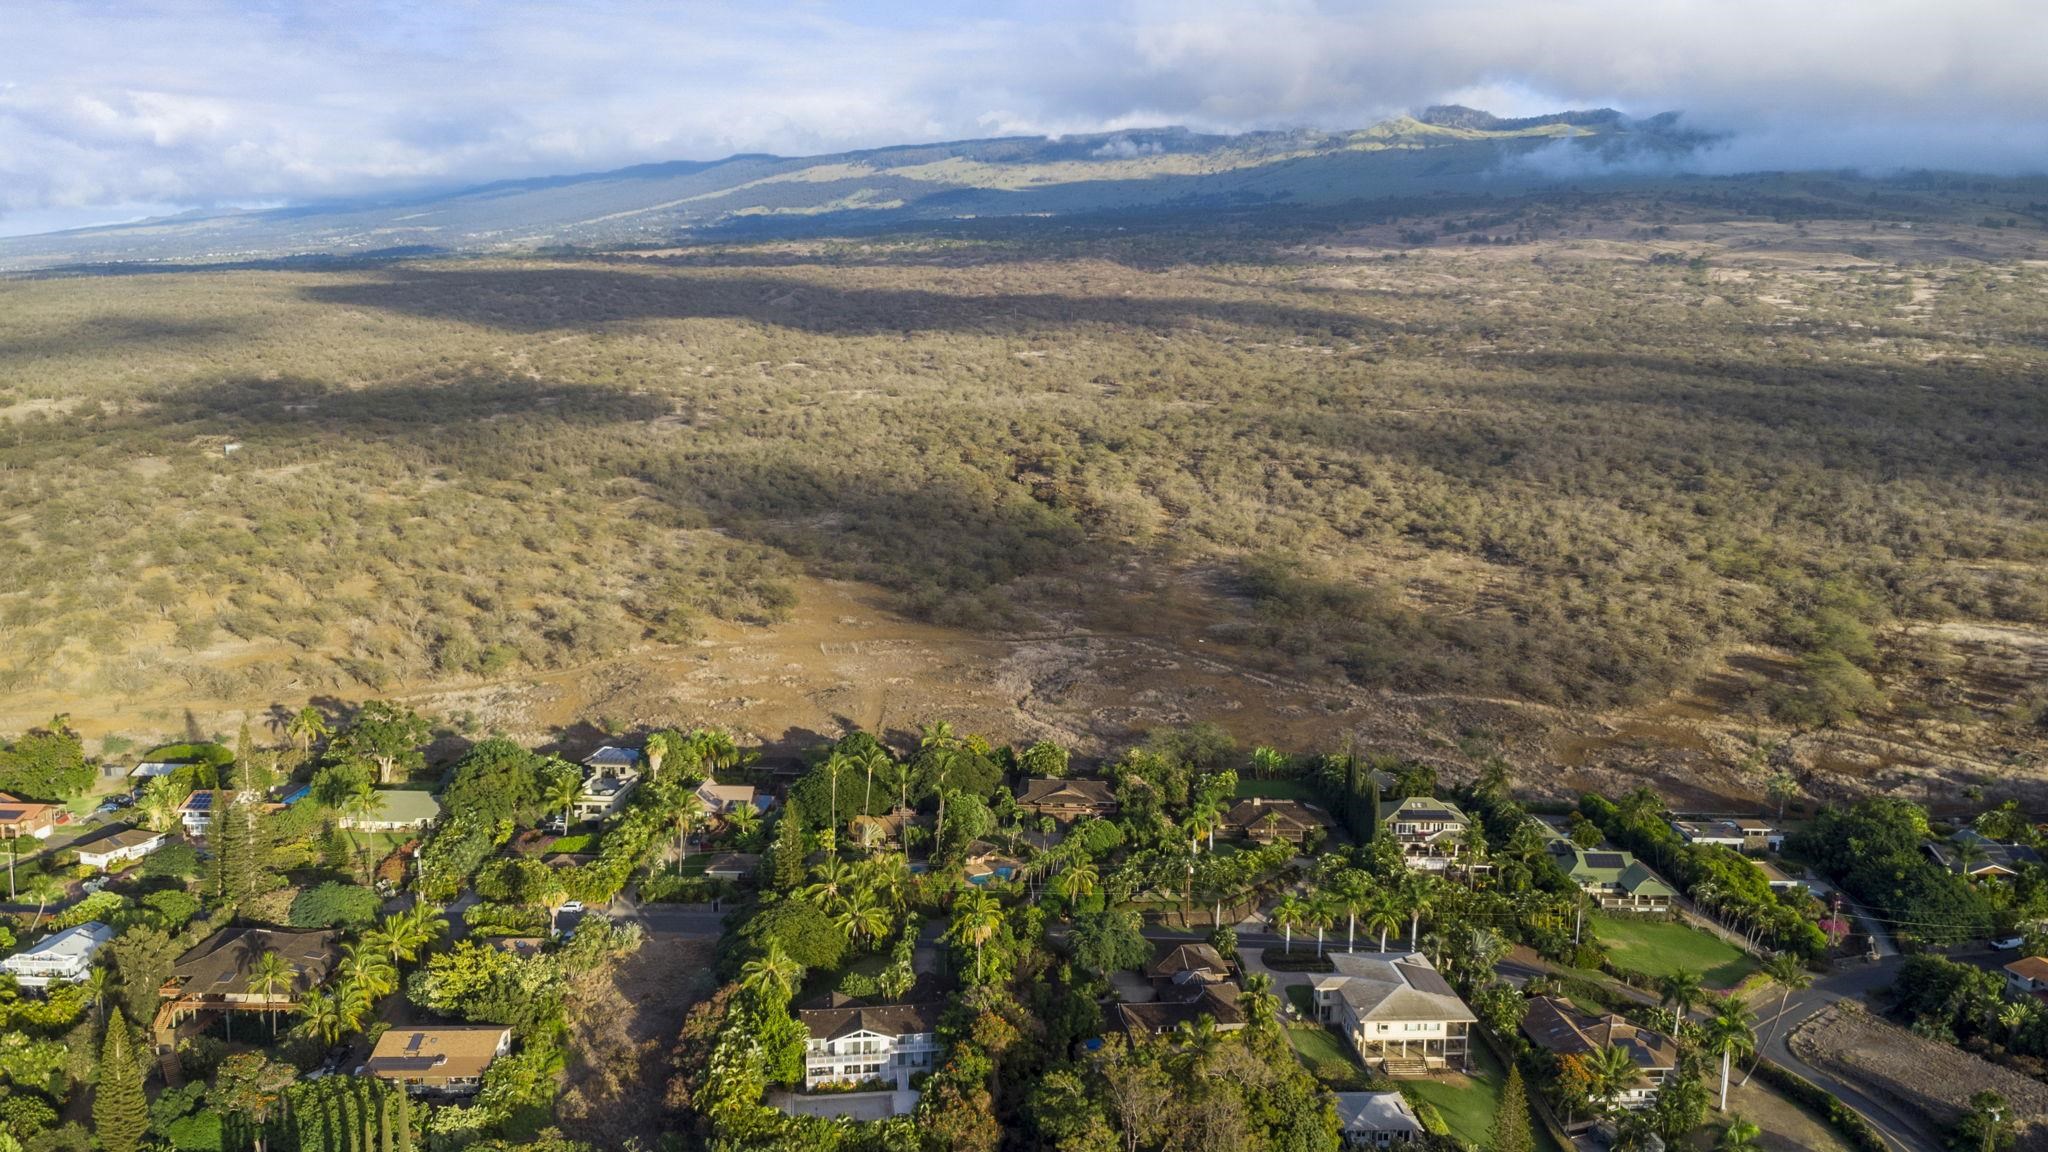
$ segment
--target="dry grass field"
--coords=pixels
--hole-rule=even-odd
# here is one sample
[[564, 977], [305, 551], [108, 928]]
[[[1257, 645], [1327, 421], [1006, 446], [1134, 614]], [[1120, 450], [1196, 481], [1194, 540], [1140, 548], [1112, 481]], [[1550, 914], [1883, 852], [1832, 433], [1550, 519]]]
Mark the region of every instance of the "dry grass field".
[[1651, 192], [1537, 200], [1251, 236], [882, 237], [602, 256], [66, 277], [0, 283], [0, 732], [66, 712], [91, 736], [220, 732], [297, 703], [409, 697], [461, 732], [557, 736], [584, 724], [722, 723], [768, 745], [854, 724], [903, 729], [934, 716], [999, 737], [1050, 736], [1099, 754], [1158, 724], [1203, 720], [1304, 750], [1355, 744], [1462, 764], [1483, 745], [1562, 788], [1657, 776], [1680, 798], [1754, 797], [1774, 764], [1819, 796], [1878, 786], [1959, 798], [2040, 788], [2048, 617], [2048, 272], [2030, 227], [1984, 227], [1967, 196], [1890, 214], [1809, 194], [1802, 209]]

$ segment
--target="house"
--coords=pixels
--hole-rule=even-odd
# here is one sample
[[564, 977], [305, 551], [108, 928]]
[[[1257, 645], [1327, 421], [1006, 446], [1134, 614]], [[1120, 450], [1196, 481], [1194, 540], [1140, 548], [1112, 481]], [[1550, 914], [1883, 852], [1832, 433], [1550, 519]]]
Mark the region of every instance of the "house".
[[1613, 851], [1588, 851], [1574, 847], [1568, 875], [1582, 890], [1594, 896], [1601, 907], [1637, 911], [1661, 911], [1669, 908], [1678, 893], [1647, 866], [1627, 852]]
[[913, 809], [899, 807], [880, 815], [858, 814], [848, 821], [849, 838], [854, 845], [863, 848], [871, 848], [884, 844], [901, 842], [905, 829], [919, 820]]
[[485, 1070], [498, 1057], [507, 1054], [511, 1041], [511, 1029], [500, 1026], [452, 1026], [435, 1028], [393, 1028], [380, 1035], [365, 1066], [369, 1076], [399, 1084], [412, 1093], [468, 1094], [479, 1090]]
[[581, 790], [571, 803], [569, 818], [572, 822], [600, 821], [618, 812], [637, 785], [639, 778], [639, 753], [606, 745], [584, 760], [585, 773]]
[[360, 817], [345, 816], [339, 821], [340, 827], [375, 832], [388, 832], [423, 828], [433, 823], [441, 815], [441, 805], [430, 792], [409, 790], [379, 790], [374, 793], [377, 799], [377, 809]]
[[1211, 944], [1197, 942], [1178, 943], [1162, 941], [1162, 954], [1146, 969], [1150, 979], [1182, 983], [1197, 979], [1204, 983], [1221, 983], [1230, 980], [1234, 974], [1231, 966]]
[[1541, 838], [1546, 850], [1556, 857], [1568, 857], [1577, 846], [1571, 837], [1569, 827], [1563, 821], [1531, 814], [1525, 817]]
[[1346, 1148], [1385, 1148], [1422, 1142], [1425, 1129], [1399, 1091], [1341, 1092], [1334, 1094], [1342, 1142]]
[[2041, 863], [2041, 856], [2032, 848], [2023, 844], [1999, 842], [1986, 837], [1972, 829], [1965, 828], [1946, 840], [1929, 842], [1923, 846], [1936, 863], [1959, 874], [1973, 878], [2015, 876], [2023, 865]]
[[1537, 997], [1530, 1001], [1521, 1027], [1532, 1043], [1557, 1057], [1584, 1057], [1613, 1046], [1626, 1050], [1642, 1073], [1641, 1079], [1618, 1098], [1618, 1104], [1629, 1109], [1643, 1109], [1653, 1103], [1665, 1080], [1677, 1067], [1678, 1054], [1675, 1042], [1665, 1034], [1635, 1025], [1620, 1015], [1595, 1015], [1584, 1012], [1568, 1001], [1558, 997]]
[[146, 779], [170, 775], [180, 769], [191, 765], [192, 761], [144, 761], [137, 764], [128, 774], [131, 779]]
[[124, 824], [114, 826], [104, 834], [84, 843], [74, 845], [79, 863], [102, 872], [119, 863], [139, 859], [163, 846], [168, 838], [164, 833]]
[[1298, 801], [1250, 797], [1237, 803], [1223, 818], [1222, 827], [1245, 836], [1262, 845], [1282, 841], [1303, 843], [1313, 836], [1326, 835], [1335, 823], [1320, 808]]
[[1782, 892], [1805, 891], [1810, 892], [1814, 891], [1813, 881], [1792, 876], [1780, 867], [1764, 859], [1752, 862], [1765, 877], [1768, 885], [1771, 889]]
[[941, 1049], [935, 1030], [944, 1005], [937, 1002], [868, 1005], [833, 994], [828, 1006], [802, 1009], [795, 1014], [807, 1032], [804, 1088], [811, 1091], [827, 1085], [853, 1085], [882, 1080], [895, 1090], [909, 1089], [911, 1077], [935, 1068]]
[[[301, 931], [229, 925], [179, 958], [161, 994], [173, 1000], [175, 1013], [228, 1009], [289, 1011], [297, 1007], [299, 996], [324, 982], [339, 956], [341, 932], [330, 930]], [[294, 970], [293, 980], [283, 988], [265, 991], [251, 984], [262, 956], [270, 952], [278, 953]]]
[[759, 812], [764, 812], [773, 807], [774, 801], [772, 795], [757, 791], [752, 785], [738, 784], [722, 784], [707, 780], [698, 787], [695, 793], [709, 815], [722, 815], [740, 806], [751, 805]]
[[709, 879], [737, 882], [752, 880], [759, 866], [760, 856], [750, 853], [726, 852], [713, 857], [705, 864], [704, 875]]
[[1668, 823], [1687, 844], [1727, 847], [1741, 852], [1754, 853], [1782, 849], [1783, 833], [1769, 822], [1752, 818], [1729, 819], [1714, 818], [1710, 819], [1671, 819]]
[[1336, 973], [1317, 977], [1312, 985], [1319, 1019], [1339, 1030], [1369, 1068], [1377, 1064], [1389, 1076], [1420, 1076], [1432, 1070], [1469, 1065], [1469, 1032], [1477, 1019], [1424, 954], [1376, 954], [1343, 952], [1331, 954]]
[[21, 800], [7, 793], [0, 793], [0, 838], [13, 839], [26, 836], [41, 839], [47, 838], [55, 828], [58, 806]]
[[1107, 817], [1115, 815], [1118, 810], [1118, 802], [1108, 782], [1092, 778], [1062, 779], [1033, 778], [1025, 781], [1016, 798], [1019, 808], [1034, 815], [1067, 822], [1087, 817]]
[[1379, 822], [1401, 850], [1408, 868], [1421, 871], [1443, 871], [1451, 867], [1470, 833], [1470, 820], [1455, 804], [1429, 797], [1409, 797], [1381, 803], [1378, 815]]
[[2048, 998], [2048, 958], [2035, 956], [2023, 958], [2004, 965], [2008, 990], [2019, 997], [2031, 996]]
[[1206, 1016], [1218, 1031], [1237, 1031], [1247, 1026], [1240, 1002], [1241, 990], [1235, 982], [1212, 983], [1200, 980], [1190, 980], [1183, 983], [1154, 982], [1160, 993], [1157, 999], [1141, 1003], [1121, 1003], [1117, 1005], [1119, 1024], [1132, 1039], [1171, 1034], [1183, 1024], [1191, 1025]]
[[114, 938], [115, 931], [109, 926], [95, 920], [53, 934], [0, 962], [0, 968], [14, 976], [18, 984], [27, 988], [43, 988], [55, 983], [77, 982], [85, 978], [98, 951]]
[[[189, 794], [179, 812], [180, 820], [188, 836], [204, 837], [210, 829], [217, 812], [239, 794], [228, 790], [200, 790]], [[263, 807], [267, 811], [277, 811], [283, 808], [282, 803], [266, 802]]]

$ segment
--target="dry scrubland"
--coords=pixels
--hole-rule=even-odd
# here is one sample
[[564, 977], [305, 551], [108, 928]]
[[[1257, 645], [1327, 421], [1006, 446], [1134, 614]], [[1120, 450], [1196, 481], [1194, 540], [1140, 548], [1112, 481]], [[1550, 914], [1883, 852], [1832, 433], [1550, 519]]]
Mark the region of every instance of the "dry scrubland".
[[[1524, 763], [1564, 763], [1559, 786], [1644, 771], [1705, 793], [1757, 794], [1768, 760], [1798, 770], [1810, 791], [1955, 779], [2008, 792], [2036, 779], [2048, 617], [2048, 267], [2027, 257], [2040, 230], [1978, 228], [1975, 203], [1902, 229], [1814, 201], [1756, 211], [1650, 195], [1492, 204], [1485, 210], [1274, 234], [932, 238], [794, 243], [628, 257], [420, 263], [342, 270], [192, 272], [0, 282], [0, 714], [15, 729], [63, 709], [94, 734], [226, 729], [241, 712], [312, 698], [417, 697], [460, 724], [532, 733], [583, 719], [721, 721], [762, 737], [955, 713], [990, 734], [1052, 734], [1095, 750], [1159, 722], [1204, 719], [1311, 747], [1356, 737], [1428, 755], [1483, 733]], [[1484, 248], [1458, 242], [1473, 230], [1522, 242]]]

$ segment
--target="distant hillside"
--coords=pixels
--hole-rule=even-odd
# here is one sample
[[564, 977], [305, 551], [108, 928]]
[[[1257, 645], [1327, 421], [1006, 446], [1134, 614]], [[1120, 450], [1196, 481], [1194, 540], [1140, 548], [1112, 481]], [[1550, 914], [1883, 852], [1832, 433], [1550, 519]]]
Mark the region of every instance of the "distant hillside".
[[1224, 137], [1168, 128], [1060, 138], [1004, 138], [896, 147], [805, 158], [742, 154], [718, 161], [653, 164], [600, 173], [500, 182], [449, 192], [258, 211], [186, 215], [125, 225], [0, 240], [0, 271], [123, 261], [219, 262], [307, 254], [360, 255], [398, 250], [503, 251], [550, 245], [611, 246], [660, 243], [720, 230], [838, 227], [956, 218], [1274, 203], [1316, 203], [1446, 191], [1518, 191], [1543, 181], [1536, 169], [1507, 162], [1535, 148], [1585, 147], [1605, 156], [1642, 149], [1676, 153], [1694, 149], [1704, 138], [1679, 129], [1672, 115], [1637, 121], [1605, 108], [1510, 120], [1452, 105], [1349, 132], [1263, 132]]

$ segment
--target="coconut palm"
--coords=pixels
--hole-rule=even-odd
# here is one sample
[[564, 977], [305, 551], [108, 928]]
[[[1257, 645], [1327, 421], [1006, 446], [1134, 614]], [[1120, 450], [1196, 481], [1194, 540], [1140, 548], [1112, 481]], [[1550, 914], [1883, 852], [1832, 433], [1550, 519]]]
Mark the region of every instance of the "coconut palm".
[[336, 1045], [348, 1028], [348, 1014], [341, 997], [332, 991], [316, 989], [306, 994], [299, 1003], [298, 1012], [306, 1029], [329, 1046]]
[[1705, 994], [1698, 975], [1684, 969], [1678, 969], [1657, 979], [1656, 983], [1660, 1004], [1670, 1012], [1674, 1037], [1677, 1033], [1679, 1024], [1689, 1017], [1691, 1010], [1702, 1002]]
[[1206, 838], [1208, 851], [1213, 852], [1215, 831], [1221, 821], [1223, 809], [1219, 800], [1212, 796], [1203, 796], [1195, 801], [1188, 813], [1185, 823], [1189, 833], [1191, 850], [1197, 846]]
[[864, 772], [864, 786], [862, 806], [861, 810], [863, 815], [872, 815], [871, 799], [873, 782], [876, 771], [881, 768], [886, 773], [889, 768], [893, 766], [893, 761], [885, 749], [877, 744], [868, 748], [855, 758], [855, 762]]
[[813, 883], [804, 890], [805, 894], [828, 909], [836, 906], [845, 894], [853, 887], [855, 869], [835, 856], [828, 856], [812, 869]]
[[1643, 1074], [1629, 1050], [1618, 1046], [1610, 1045], [1597, 1050], [1586, 1058], [1586, 1068], [1590, 1081], [1591, 1094], [1604, 1111], [1611, 1113], [1617, 1110], [1621, 1097], [1643, 1079]]
[[1401, 904], [1407, 909], [1410, 920], [1410, 947], [1419, 948], [1419, 936], [1421, 917], [1433, 910], [1437, 900], [1436, 885], [1432, 879], [1418, 872], [1407, 872], [1402, 877], [1397, 888]]
[[344, 945], [336, 970], [345, 984], [361, 992], [365, 998], [372, 1001], [393, 991], [397, 984], [397, 971], [388, 956], [367, 946], [361, 941]]
[[1285, 950], [1291, 954], [1291, 936], [1293, 929], [1305, 923], [1306, 904], [1290, 892], [1282, 897], [1271, 911], [1269, 918], [1271, 923], [1281, 927], [1285, 936]]
[[760, 824], [760, 811], [751, 803], [742, 802], [727, 808], [720, 814], [721, 818], [733, 831], [736, 836], [744, 837], [753, 831]]
[[284, 735], [300, 753], [308, 752], [318, 741], [332, 735], [332, 729], [324, 717], [316, 708], [306, 706], [297, 711], [284, 725]]
[[[1759, 1053], [1773, 1042], [1784, 1017], [1789, 1001], [1789, 996], [1810, 986], [1813, 981], [1803, 962], [1789, 952], [1781, 952], [1771, 957], [1763, 966], [1763, 971], [1781, 990], [1780, 1008], [1771, 1021], [1771, 1034], [1758, 1049]], [[1757, 1067], [1754, 1060], [1742, 1081], [1745, 1085]]]
[[1273, 977], [1268, 973], [1257, 972], [1245, 974], [1240, 1002], [1248, 1025], [1256, 1031], [1277, 1021], [1277, 1002], [1273, 992]]
[[1706, 1026], [1706, 1051], [1719, 1054], [1721, 1063], [1721, 1085], [1719, 1109], [1725, 1113], [1731, 1062], [1736, 1055], [1746, 1056], [1756, 1051], [1755, 1016], [1747, 1005], [1732, 997], [1725, 1000]]
[[1366, 906], [1372, 892], [1370, 877], [1360, 869], [1345, 869], [1337, 875], [1330, 891], [1347, 923], [1346, 952], [1355, 952], [1355, 938], [1358, 915]]
[[27, 900], [34, 901], [37, 905], [36, 915], [29, 929], [31, 935], [35, 932], [49, 904], [62, 900], [66, 894], [66, 888], [54, 878], [46, 875], [38, 875], [30, 881], [24, 894]]
[[2013, 1002], [2004, 1005], [1997, 1013], [1996, 1022], [2006, 1032], [2006, 1044], [2009, 1048], [2020, 1032], [2033, 1018], [2034, 1011], [2027, 1003]]
[[419, 903], [384, 918], [382, 929], [386, 951], [393, 963], [412, 962], [448, 929], [448, 920], [438, 905]]
[[275, 950], [266, 950], [258, 958], [252, 970], [249, 982], [250, 989], [262, 996], [265, 1009], [270, 1015], [273, 1026], [273, 1036], [278, 1035], [278, 1014], [272, 1008], [272, 1002], [277, 993], [291, 989], [298, 974], [296, 968]]
[[1071, 902], [1095, 893], [1100, 887], [1100, 878], [1098, 866], [1092, 858], [1082, 857], [1071, 862], [1052, 879], [1052, 886], [1055, 892]]
[[886, 934], [892, 921], [889, 910], [868, 891], [856, 888], [847, 896], [833, 922], [854, 942], [872, 945]]
[[144, 825], [153, 831], [166, 832], [178, 824], [185, 795], [183, 789], [170, 778], [159, 776], [150, 779], [144, 786], [136, 807]]
[[651, 783], [658, 779], [661, 768], [666, 759], [676, 750], [673, 739], [668, 733], [659, 731], [648, 736], [643, 746], [643, 753], [648, 766], [648, 779]]
[[568, 902], [568, 894], [558, 886], [551, 885], [540, 893], [537, 902], [547, 912], [549, 921], [549, 936], [554, 936], [557, 930], [557, 920], [560, 909]]
[[1340, 914], [1339, 900], [1330, 893], [1319, 891], [1310, 896], [1306, 904], [1303, 918], [1306, 926], [1313, 927], [1316, 933], [1318, 960], [1323, 956], [1324, 931], [1333, 924]]
[[1003, 924], [1003, 913], [999, 902], [990, 894], [979, 892], [970, 892], [963, 895], [954, 910], [952, 927], [948, 931], [958, 943], [972, 946], [976, 953], [976, 981], [982, 979], [985, 944], [1000, 931]]
[[938, 748], [951, 748], [959, 743], [950, 723], [942, 720], [920, 725], [919, 750]]
[[683, 792], [676, 798], [674, 815], [678, 836], [678, 867], [687, 860], [687, 843], [689, 835], [698, 827], [705, 815], [704, 804], [694, 792]]
[[1372, 894], [1364, 908], [1364, 917], [1369, 932], [1377, 931], [1379, 938], [1379, 952], [1387, 952], [1387, 943], [1390, 932], [1397, 931], [1403, 920], [1403, 910], [1395, 893], [1382, 889]]
[[1476, 927], [1471, 930], [1471, 947], [1472, 961], [1478, 972], [1491, 972], [1510, 948], [1509, 942], [1497, 931], [1482, 927]]
[[764, 954], [746, 962], [741, 968], [740, 981], [743, 987], [759, 992], [772, 989], [785, 999], [793, 995], [803, 978], [805, 968], [785, 951], [779, 941], [772, 941]]

